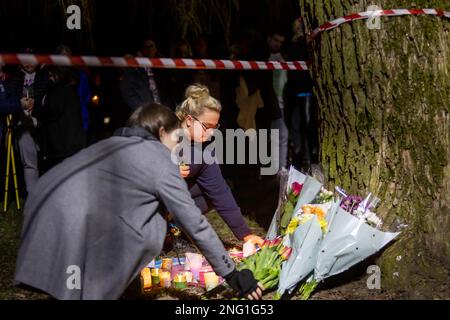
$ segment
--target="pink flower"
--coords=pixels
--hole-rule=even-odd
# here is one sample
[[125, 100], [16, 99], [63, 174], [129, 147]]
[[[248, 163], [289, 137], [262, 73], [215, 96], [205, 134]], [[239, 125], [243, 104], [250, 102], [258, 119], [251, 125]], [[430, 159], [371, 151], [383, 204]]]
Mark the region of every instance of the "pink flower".
[[268, 246], [270, 246], [268, 245], [272, 242], [270, 240], [266, 239], [265, 239], [261, 247], [262, 248]]
[[281, 255], [281, 258], [284, 260], [290, 259], [289, 258], [292, 252], [292, 248], [288, 247], [287, 246]]
[[281, 236], [279, 236], [277, 237], [270, 242], [269, 247], [270, 248], [278, 246], [280, 243], [281, 245], [281, 243], [283, 239]]
[[278, 252], [280, 256], [282, 256], [284, 252], [289, 248], [285, 246], [282, 246], [279, 250]]
[[296, 182], [295, 181], [292, 185], [292, 193], [296, 196], [298, 196], [300, 193], [302, 189], [303, 185]]

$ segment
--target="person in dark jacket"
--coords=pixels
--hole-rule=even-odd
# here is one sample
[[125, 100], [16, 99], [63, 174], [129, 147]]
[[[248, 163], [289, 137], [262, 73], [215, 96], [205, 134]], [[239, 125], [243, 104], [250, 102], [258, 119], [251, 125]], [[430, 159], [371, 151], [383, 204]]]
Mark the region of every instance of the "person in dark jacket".
[[[91, 96], [91, 88], [89, 83], [89, 79], [87, 70], [79, 69], [74, 69], [73, 71], [78, 79], [77, 91], [80, 101], [81, 110], [84, 130], [87, 132], [89, 128], [89, 107]], [[56, 54], [64, 55], [68, 56], [72, 56], [72, 52], [71, 48], [65, 45], [59, 45], [56, 49]]]
[[[285, 96], [287, 104], [286, 109], [287, 120], [289, 118], [288, 126], [290, 127], [291, 137], [293, 144], [293, 165], [300, 169], [307, 171], [310, 170], [312, 165], [318, 162], [319, 145], [318, 140], [318, 113], [317, 104], [314, 98], [313, 91], [314, 83], [309, 73], [305, 71], [288, 71], [288, 80], [285, 90]], [[309, 61], [309, 56], [307, 46], [307, 36], [305, 32], [302, 18], [300, 17], [293, 22], [293, 35], [288, 52], [288, 59], [292, 61]]]
[[[22, 111], [21, 101], [18, 97], [11, 94], [8, 88], [7, 81], [7, 75], [3, 71], [3, 67], [0, 62], [0, 117], [1, 115], [0, 122], [0, 145], [2, 144], [3, 126], [3, 116], [6, 115], [16, 113]], [[23, 102], [25, 106], [26, 104], [25, 99]]]
[[86, 142], [79, 97], [77, 93], [77, 80], [74, 73], [69, 69], [62, 67], [53, 67], [49, 70], [51, 83], [42, 108], [36, 114], [39, 124], [39, 138], [41, 150], [45, 160], [45, 164], [43, 170], [45, 172], [55, 165], [79, 151], [85, 147]]
[[205, 213], [211, 209], [215, 209], [227, 224], [238, 239], [245, 241], [251, 241], [255, 244], [261, 245], [264, 241], [258, 236], [254, 235], [246, 223], [229, 187], [223, 177], [218, 163], [207, 164], [202, 161], [197, 162], [196, 152], [195, 148], [199, 148], [198, 144], [206, 142], [212, 130], [217, 129], [220, 116], [221, 106], [219, 102], [214, 98], [210, 96], [208, 88], [200, 84], [196, 84], [188, 87], [186, 91], [186, 99], [177, 109], [176, 113], [182, 124], [187, 140], [191, 147], [191, 154], [182, 156], [188, 166], [181, 168], [181, 175], [186, 178], [191, 194], [199, 208]]
[[[27, 106], [23, 111], [18, 114], [18, 119], [14, 120], [18, 125], [17, 137], [20, 154], [24, 172], [24, 176], [26, 187], [26, 191], [29, 192], [37, 181], [39, 177], [38, 156], [39, 148], [37, 138], [37, 128], [38, 124], [36, 115], [42, 107], [43, 100], [47, 92], [49, 79], [46, 69], [32, 63], [24, 63], [20, 68], [12, 77], [10, 82], [11, 94], [21, 99], [25, 99], [28, 101]], [[29, 48], [21, 51], [25, 53], [35, 53], [34, 49]]]
[[34, 288], [45, 292], [58, 299], [119, 299], [144, 267], [160, 254], [167, 229], [166, 210], [170, 212], [176, 221], [192, 238], [218, 275], [223, 276], [234, 290], [250, 299], [259, 299], [262, 293], [261, 288], [249, 270], [238, 271], [217, 235], [195, 205], [179, 172], [178, 165], [172, 162], [170, 149], [174, 148], [176, 141], [171, 138], [171, 133], [179, 127], [179, 123], [172, 110], [161, 105], [149, 104], [137, 109], [129, 119], [128, 127], [119, 129], [113, 137], [101, 141], [85, 149], [56, 166], [41, 177], [25, 203], [21, 244], [16, 265], [15, 284]]
[[[132, 110], [136, 110], [140, 106], [149, 102], [162, 103], [170, 106], [170, 101], [168, 101], [167, 87], [169, 84], [169, 79], [165, 70], [159, 70], [148, 67], [144, 68], [126, 68], [124, 71], [120, 86], [122, 95], [124, 101]], [[158, 50], [154, 41], [149, 39], [143, 41], [141, 48], [138, 52], [138, 57], [154, 58], [158, 58], [159, 56]]]
[[12, 95], [9, 89], [8, 84], [8, 78], [7, 74], [3, 72], [3, 67], [0, 62], [0, 114], [9, 114], [21, 111], [21, 103], [20, 99], [16, 96]]

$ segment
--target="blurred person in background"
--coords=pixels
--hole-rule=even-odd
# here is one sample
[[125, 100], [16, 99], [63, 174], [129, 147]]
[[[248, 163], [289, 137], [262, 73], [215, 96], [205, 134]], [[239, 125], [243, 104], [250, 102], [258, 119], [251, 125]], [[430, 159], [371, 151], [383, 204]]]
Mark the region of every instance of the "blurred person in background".
[[83, 122], [79, 98], [77, 90], [78, 85], [76, 75], [70, 68], [53, 66], [49, 68], [50, 85], [42, 108], [36, 114], [39, 124], [39, 143], [44, 162], [42, 173], [47, 171], [67, 158], [84, 148], [86, 144], [86, 135], [83, 126]]
[[[168, 103], [168, 87], [170, 84], [169, 78], [165, 70], [157, 70], [149, 67], [143, 68], [125, 68], [120, 86], [123, 100], [131, 110], [135, 110], [142, 105], [151, 102], [158, 103], [162, 103], [170, 106], [170, 100]], [[145, 39], [137, 53], [137, 57], [156, 58], [160, 57], [155, 41], [151, 39]]]
[[[27, 63], [21, 65], [18, 71], [12, 76], [10, 84], [11, 94], [23, 100], [27, 101], [19, 115], [19, 119], [16, 120], [18, 127], [18, 131], [17, 135], [19, 150], [23, 167], [26, 187], [26, 191], [29, 192], [37, 181], [39, 177], [39, 161], [38, 154], [39, 150], [37, 132], [38, 122], [36, 115], [41, 110], [45, 96], [47, 92], [49, 83], [48, 73], [46, 69], [31, 63]], [[28, 48], [20, 51], [23, 53], [34, 54], [36, 50]]]
[[[77, 91], [80, 101], [81, 110], [83, 122], [83, 127], [86, 133], [89, 129], [89, 106], [91, 98], [91, 91], [92, 93], [91, 87], [89, 81], [88, 71], [78, 68], [73, 70], [75, 71], [77, 78]], [[56, 48], [55, 53], [61, 55], [72, 56], [72, 52], [71, 48], [65, 45], [60, 45]]]

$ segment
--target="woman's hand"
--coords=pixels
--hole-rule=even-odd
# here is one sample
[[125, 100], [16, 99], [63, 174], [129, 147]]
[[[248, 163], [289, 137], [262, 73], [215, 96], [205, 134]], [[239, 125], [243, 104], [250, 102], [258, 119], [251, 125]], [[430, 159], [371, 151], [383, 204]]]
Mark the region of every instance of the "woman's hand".
[[254, 244], [256, 244], [261, 247], [263, 245], [264, 241], [265, 240], [256, 235], [252, 234], [251, 234], [249, 235], [248, 235], [243, 238], [244, 242], [250, 241]]
[[253, 273], [248, 269], [244, 269], [240, 271], [235, 270], [228, 275], [224, 277], [228, 284], [238, 293], [239, 297], [245, 297], [251, 300], [261, 300], [264, 289], [261, 283], [257, 281], [254, 277]]
[[190, 172], [190, 167], [188, 165], [184, 164], [180, 164], [179, 167], [180, 169], [180, 173], [183, 178], [189, 177], [188, 176]]
[[250, 300], [258, 300], [262, 299], [263, 291], [265, 290], [263, 284], [262, 286], [261, 282], [258, 282], [258, 286], [256, 290], [249, 294], [247, 297]]

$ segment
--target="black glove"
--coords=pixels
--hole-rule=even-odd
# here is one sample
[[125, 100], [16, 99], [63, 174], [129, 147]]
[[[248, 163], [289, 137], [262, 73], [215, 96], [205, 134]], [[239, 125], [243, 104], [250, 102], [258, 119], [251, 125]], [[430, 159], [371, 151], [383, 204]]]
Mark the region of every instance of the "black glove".
[[239, 271], [235, 270], [226, 276], [224, 277], [228, 284], [238, 293], [239, 297], [244, 297], [253, 292], [258, 288], [258, 282], [254, 277], [252, 272], [247, 269], [243, 269], [245, 270]]

